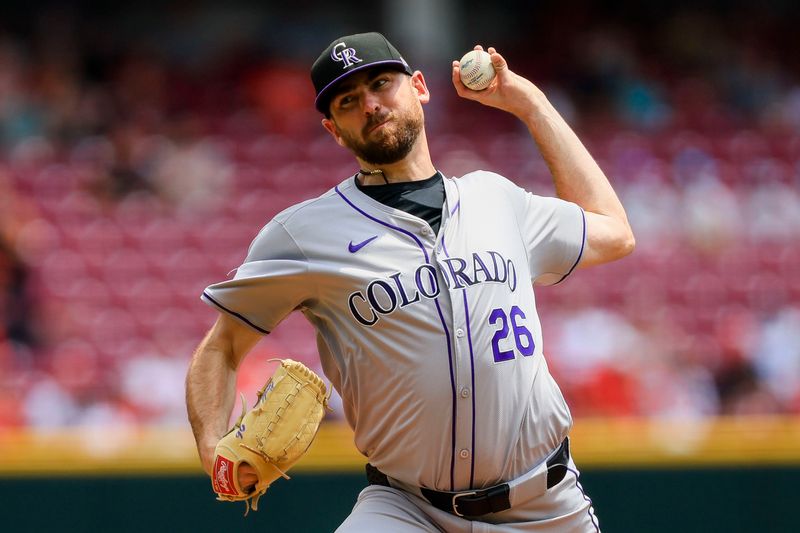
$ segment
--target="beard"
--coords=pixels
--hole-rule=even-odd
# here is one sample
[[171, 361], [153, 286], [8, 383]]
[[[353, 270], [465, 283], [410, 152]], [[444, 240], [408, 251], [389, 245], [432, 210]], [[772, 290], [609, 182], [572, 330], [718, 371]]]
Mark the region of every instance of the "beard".
[[[383, 165], [390, 164], [400, 161], [408, 155], [413, 147], [423, 127], [423, 119], [421, 111], [418, 107], [413, 107], [407, 112], [399, 115], [386, 112], [371, 116], [361, 133], [361, 139], [350, 133], [343, 130], [339, 132], [345, 144], [359, 159], [373, 165]], [[389, 124], [373, 135], [375, 140], [369, 140], [369, 129], [384, 121], [391, 117], [394, 124]], [[394, 125], [394, 131], [389, 130]]]

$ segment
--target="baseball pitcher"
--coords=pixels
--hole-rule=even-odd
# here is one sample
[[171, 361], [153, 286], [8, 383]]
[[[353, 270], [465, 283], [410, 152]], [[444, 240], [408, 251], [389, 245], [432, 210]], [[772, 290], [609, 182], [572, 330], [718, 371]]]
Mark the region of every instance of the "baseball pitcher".
[[[207, 287], [201, 298], [221, 314], [197, 349], [187, 376], [187, 405], [202, 464], [214, 481], [224, 477], [228, 500], [261, 495], [271, 479], [285, 473], [274, 454], [263, 452], [219, 460], [232, 446], [241, 448], [251, 426], [230, 433], [226, 426], [235, 401], [235, 376], [241, 361], [262, 335], [270, 334], [291, 311], [299, 309], [315, 328], [323, 372], [342, 397], [345, 418], [354, 431], [356, 447], [365, 455], [368, 484], [338, 532], [600, 531], [591, 501], [582, 488], [568, 445], [572, 418], [560, 390], [548, 370], [533, 284], [557, 284], [578, 269], [619, 259], [633, 251], [634, 238], [622, 206], [605, 175], [537, 86], [510, 70], [504, 57], [491, 47], [486, 50], [494, 72], [488, 87], [476, 91], [463, 84], [460, 61], [452, 62], [452, 81], [458, 96], [513, 114], [525, 124], [551, 171], [558, 198], [537, 196], [518, 187], [509, 179], [483, 169], [452, 178], [437, 171], [429, 152], [422, 112], [431, 99], [423, 73], [413, 70], [383, 35], [368, 32], [334, 40], [311, 67], [322, 124], [334, 141], [354, 154], [357, 172], [319, 197], [287, 208], [263, 226], [233, 278]], [[309, 412], [319, 414], [325, 399], [324, 385], [309, 388]], [[259, 435], [254, 441], [284, 446], [278, 433]], [[294, 390], [308, 390], [308, 385], [294, 383]]]

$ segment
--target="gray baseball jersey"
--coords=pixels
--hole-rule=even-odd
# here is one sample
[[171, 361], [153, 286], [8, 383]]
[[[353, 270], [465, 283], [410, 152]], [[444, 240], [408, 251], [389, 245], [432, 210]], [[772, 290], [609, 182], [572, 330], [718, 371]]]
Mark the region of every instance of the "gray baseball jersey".
[[207, 287], [202, 299], [266, 334], [293, 310], [300, 309], [315, 328], [323, 370], [342, 397], [346, 419], [354, 429], [357, 448], [383, 473], [410, 485], [449, 491], [489, 486], [521, 475], [543, 460], [568, 434], [572, 422], [569, 410], [544, 361], [541, 329], [531, 280], [547, 284], [559, 282], [577, 266], [585, 243], [585, 220], [581, 208], [569, 202], [530, 194], [497, 174], [479, 170], [457, 179], [445, 179], [445, 200], [441, 229], [436, 236], [425, 221], [377, 202], [358, 190], [352, 177], [317, 198], [288, 208], [267, 224], [252, 243], [246, 259], [232, 279]]

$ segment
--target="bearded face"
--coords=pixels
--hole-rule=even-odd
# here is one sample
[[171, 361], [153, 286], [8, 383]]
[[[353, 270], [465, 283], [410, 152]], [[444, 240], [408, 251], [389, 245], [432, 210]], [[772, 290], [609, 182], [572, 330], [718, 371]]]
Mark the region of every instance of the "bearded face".
[[384, 165], [394, 163], [403, 159], [409, 154], [423, 128], [423, 116], [421, 108], [417, 105], [410, 105], [402, 109], [391, 111], [385, 110], [371, 116], [360, 132], [356, 133], [339, 128], [338, 132], [347, 148], [351, 150], [358, 158], [373, 165]]

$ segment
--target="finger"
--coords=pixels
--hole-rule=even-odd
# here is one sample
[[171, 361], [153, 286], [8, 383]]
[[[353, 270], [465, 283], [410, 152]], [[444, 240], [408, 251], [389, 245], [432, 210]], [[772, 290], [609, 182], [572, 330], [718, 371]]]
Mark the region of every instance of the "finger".
[[483, 51], [483, 46], [479, 44], [478, 44], [474, 46], [473, 50]]
[[495, 51], [490, 52], [490, 57], [493, 65], [496, 71], [504, 70], [508, 68], [507, 62], [503, 56]]
[[457, 89], [457, 87], [460, 82], [460, 67], [459, 62], [455, 61], [453, 62], [452, 71], [452, 80]]
[[488, 53], [491, 54], [497, 53], [495, 48], [490, 46], [487, 50]]
[[249, 492], [251, 488], [257, 484], [258, 480], [257, 472], [253, 467], [246, 463], [242, 463], [238, 470], [238, 479], [240, 487], [245, 491]]
[[472, 94], [470, 94], [475, 92], [470, 90], [462, 83], [460, 75], [460, 67], [455, 65], [458, 62], [454, 62], [454, 64], [452, 71], [452, 82], [457, 92], [458, 96], [465, 98], [472, 99]]

